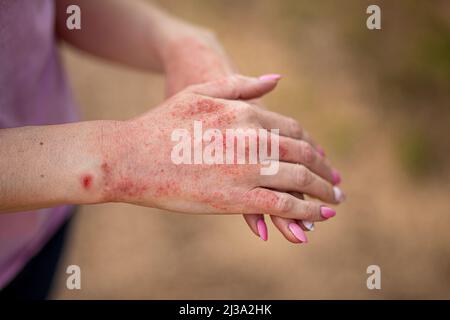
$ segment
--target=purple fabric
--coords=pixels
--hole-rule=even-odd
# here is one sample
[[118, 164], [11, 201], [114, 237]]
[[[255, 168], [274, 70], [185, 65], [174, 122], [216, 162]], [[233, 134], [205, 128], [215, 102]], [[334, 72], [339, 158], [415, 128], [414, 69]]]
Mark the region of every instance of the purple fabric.
[[[55, 39], [54, 24], [54, 5], [53, 0], [0, 0], [0, 128], [7, 128], [31, 125], [43, 125], [72, 122], [78, 119], [75, 105], [61, 66]], [[0, 215], [0, 288], [4, 287], [42, 247], [69, 215], [70, 206], [59, 206], [61, 207], [33, 211]]]

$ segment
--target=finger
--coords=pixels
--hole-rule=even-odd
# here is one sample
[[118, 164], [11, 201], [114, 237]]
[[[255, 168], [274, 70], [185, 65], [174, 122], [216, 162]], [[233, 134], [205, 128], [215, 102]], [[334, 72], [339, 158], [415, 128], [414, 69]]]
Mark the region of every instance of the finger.
[[[302, 221], [298, 221], [301, 228], [305, 231], [313, 231], [315, 227], [314, 222], [303, 220]], [[304, 199], [304, 195], [302, 193], [294, 192], [288, 192], [292, 195], [299, 199], [305, 200]]]
[[255, 235], [256, 235], [262, 239], [262, 240], [267, 241], [268, 239], [268, 235], [267, 226], [265, 222], [264, 215], [260, 214], [245, 214], [243, 216], [246, 222]]
[[[260, 214], [244, 214], [243, 216], [247, 224], [253, 232], [256, 235], [262, 239], [262, 240], [267, 241], [268, 239], [267, 225], [264, 219], [264, 215]], [[306, 225], [302, 220], [299, 224], [302, 229], [306, 231], [312, 231], [314, 228], [314, 223], [309, 221]], [[284, 225], [288, 225], [291, 222], [295, 222], [295, 220], [277, 217], [279, 220], [285, 221]], [[304, 199], [303, 195], [293, 191], [292, 195], [300, 199]], [[283, 232], [279, 227], [278, 229], [283, 233]], [[284, 236], [287, 237], [287, 235]]]
[[302, 164], [312, 171], [326, 180], [333, 184], [338, 184], [340, 180], [339, 175], [336, 170], [332, 169], [329, 161], [325, 158], [307, 142], [302, 140], [297, 140], [292, 138], [280, 136], [279, 143], [280, 153], [279, 151], [280, 160], [285, 162], [298, 163]]
[[[304, 231], [312, 231], [314, 228], [314, 222], [309, 222], [301, 221], [285, 218], [275, 216], [271, 216], [271, 219], [274, 225], [287, 240], [294, 243], [304, 243], [302, 240], [307, 239], [306, 235], [302, 235], [302, 233], [297, 230], [295, 226], [290, 224], [296, 224]], [[292, 195], [300, 199], [304, 199], [304, 195], [297, 192], [291, 192]]]
[[261, 186], [282, 191], [297, 191], [328, 203], [337, 204], [343, 201], [345, 196], [342, 191], [311, 171], [303, 165], [284, 162], [280, 162], [277, 173], [273, 175], [259, 175], [259, 181]]
[[306, 234], [302, 228], [301, 223], [298, 223], [296, 220], [283, 218], [276, 216], [271, 216], [271, 220], [276, 227], [287, 240], [293, 243], [307, 243], [308, 241]]
[[303, 129], [301, 125], [295, 119], [267, 110], [257, 108], [257, 113], [258, 119], [263, 128], [268, 129], [280, 129], [280, 135], [306, 141], [313, 146], [318, 147], [314, 140], [307, 131]]
[[297, 220], [316, 221], [323, 221], [334, 216], [336, 213], [333, 209], [323, 206], [315, 202], [298, 199], [290, 194], [259, 187], [258, 187], [244, 193], [242, 203], [243, 207], [242, 209], [243, 213], [249, 213], [260, 212], [263, 214], [268, 214]]
[[233, 75], [202, 84], [191, 86], [187, 88], [188, 91], [216, 98], [228, 99], [233, 100], [244, 99], [242, 100], [257, 98], [273, 90], [276, 86], [281, 76], [277, 75], [270, 75], [262, 76], [258, 78], [242, 76], [243, 75]]

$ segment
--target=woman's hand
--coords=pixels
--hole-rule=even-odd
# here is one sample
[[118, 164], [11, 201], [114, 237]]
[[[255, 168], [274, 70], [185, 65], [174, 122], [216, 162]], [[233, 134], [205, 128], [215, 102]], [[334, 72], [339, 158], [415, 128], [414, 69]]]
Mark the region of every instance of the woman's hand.
[[[191, 26], [179, 29], [189, 30], [184, 34], [168, 41], [167, 51], [164, 55], [165, 66], [167, 78], [166, 85], [166, 92], [169, 97], [188, 85], [194, 83], [201, 83], [213, 79], [219, 76], [232, 74], [234, 69], [219, 43], [213, 34], [200, 28]], [[309, 221], [297, 221], [280, 217], [272, 216], [272, 221], [288, 241], [295, 243], [303, 242], [306, 237], [301, 232], [313, 230], [314, 225]], [[316, 155], [324, 156], [324, 152], [312, 139], [307, 132], [303, 130], [295, 120], [286, 118], [270, 112], [262, 110], [259, 102], [253, 101], [252, 105], [256, 108], [260, 108], [262, 112], [270, 115], [272, 120], [283, 118], [283, 123], [291, 130], [284, 130], [282, 135], [299, 141], [303, 141], [312, 146]], [[264, 240], [268, 239], [267, 225], [262, 214], [246, 214], [244, 218], [252, 231]], [[315, 170], [315, 173], [334, 184], [338, 184], [341, 180], [337, 170]], [[325, 159], [324, 161], [329, 168], [329, 163]], [[338, 194], [339, 189], [335, 189]]]
[[[120, 201], [187, 213], [222, 214], [250, 214], [261, 213], [294, 220], [323, 221], [333, 215], [333, 210], [316, 202], [303, 200], [293, 196], [288, 192], [299, 192], [335, 205], [340, 202], [332, 185], [333, 173], [326, 161], [306, 141], [299, 141], [287, 136], [296, 135], [298, 139], [304, 135], [294, 124], [292, 120], [268, 111], [264, 111], [246, 102], [237, 99], [247, 99], [261, 96], [276, 87], [277, 79], [272, 77], [259, 79], [239, 76], [232, 76], [204, 84], [191, 86], [172, 97], [157, 108], [140, 117], [127, 122], [106, 135], [104, 140], [109, 141], [104, 147], [104, 160], [101, 166], [106, 201]], [[273, 175], [260, 175], [261, 164], [175, 164], [172, 159], [173, 149], [176, 144], [171, 138], [174, 131], [184, 129], [194, 138], [194, 121], [202, 121], [203, 131], [210, 128], [220, 130], [223, 134], [226, 129], [249, 128], [280, 129], [279, 143], [280, 159], [278, 172]], [[324, 180], [321, 176], [327, 177], [329, 181]], [[275, 217], [273, 222], [278, 223]]]
[[[212, 33], [202, 28], [188, 24], [144, 2], [104, 1], [96, 1], [78, 0], [70, 2], [65, 0], [57, 5], [57, 28], [59, 36], [77, 47], [93, 54], [146, 70], [164, 70], [167, 77], [167, 93], [172, 96], [187, 86], [213, 80], [236, 72], [220, 45]], [[69, 132], [74, 143], [81, 143], [79, 150], [82, 154], [93, 145], [107, 145], [108, 132], [115, 132], [121, 142], [124, 138], [121, 133], [124, 126], [133, 132], [133, 125], [139, 123], [132, 121], [123, 126], [117, 122], [100, 121], [47, 128], [36, 128], [26, 132], [30, 135], [45, 132], [46, 137], [54, 141], [56, 135], [63, 136], [66, 142], [68, 138], [65, 133]], [[90, 32], [67, 32], [65, 25], [67, 4], [78, 4], [85, 13], [83, 20], [83, 29]], [[49, 201], [43, 196], [39, 207], [63, 202], [86, 203], [98, 202], [98, 195], [93, 193], [94, 182], [87, 200], [82, 188], [71, 194], [79, 193], [74, 199], [64, 197], [67, 192]], [[255, 234], [259, 235], [267, 229], [260, 215], [249, 214], [244, 216]], [[290, 242], [300, 242], [289, 229], [290, 219], [276, 218], [275, 224]], [[295, 121], [287, 120], [291, 125], [291, 134], [281, 133], [282, 136], [293, 138], [298, 142], [306, 140], [316, 151], [321, 150], [308, 139], [307, 133], [298, 139], [294, 133], [300, 132]], [[52, 174], [55, 178], [54, 182], [63, 185], [71, 182], [71, 175], [66, 174], [68, 181], [61, 180], [59, 174]], [[79, 174], [79, 169], [86, 171], [87, 167], [78, 163], [70, 169], [75, 174]], [[98, 147], [94, 147], [94, 152], [88, 152], [84, 157], [93, 156], [92, 164], [96, 164]], [[71, 144], [58, 141], [57, 149], [70, 150]], [[329, 181], [329, 171], [313, 171], [322, 178]], [[72, 134], [71, 130], [78, 133], [81, 126], [86, 134], [81, 137]], [[16, 201], [11, 201], [5, 208], [15, 208]], [[267, 113], [266, 115], [274, 119], [282, 116]], [[93, 136], [101, 136], [101, 142], [97, 143]], [[27, 192], [20, 200], [27, 203]], [[61, 166], [61, 174], [68, 171], [66, 167]], [[110, 168], [106, 164], [102, 171], [109, 172]], [[46, 189], [41, 187], [37, 189], [44, 195]], [[29, 201], [29, 208], [35, 207], [34, 201]], [[9, 135], [14, 136], [18, 130], [9, 131]], [[126, 183], [117, 191], [128, 189]], [[100, 129], [105, 134], [96, 134]], [[115, 192], [110, 190], [107, 194], [111, 195]], [[104, 29], [111, 31], [105, 35]], [[66, 159], [68, 163], [73, 164], [70, 159]], [[111, 156], [110, 151], [103, 151]], [[334, 183], [339, 179], [332, 179]]]

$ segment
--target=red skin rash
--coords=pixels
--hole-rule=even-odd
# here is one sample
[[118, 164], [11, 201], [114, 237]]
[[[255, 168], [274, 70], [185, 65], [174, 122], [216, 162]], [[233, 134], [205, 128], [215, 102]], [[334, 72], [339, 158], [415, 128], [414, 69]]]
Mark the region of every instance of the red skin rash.
[[[253, 193], [252, 192], [251, 197], [258, 197], [259, 201], [263, 201], [259, 203], [259, 206], [268, 212], [274, 208], [279, 200], [279, 195], [275, 194], [272, 192], [264, 190], [265, 191], [259, 191], [258, 194]], [[254, 203], [254, 199], [248, 199], [249, 203]]]
[[236, 115], [232, 112], [227, 111], [229, 112], [223, 112], [218, 114], [216, 118], [210, 119], [204, 121], [204, 127], [221, 128], [226, 127], [232, 123], [236, 119]]
[[280, 145], [279, 148], [279, 155], [280, 159], [284, 159], [286, 158], [288, 154], [288, 150], [283, 146]]
[[147, 190], [147, 186], [145, 185], [140, 185], [136, 184], [129, 178], [124, 177], [126, 178], [121, 178], [114, 187], [114, 192], [131, 197], [139, 197]]
[[190, 104], [187, 109], [181, 105], [175, 108], [175, 111], [171, 111], [171, 115], [178, 118], [187, 119], [195, 119], [198, 114], [202, 119], [204, 114], [213, 113], [218, 113], [224, 109], [224, 105], [216, 102], [211, 99], [206, 98], [202, 98]]
[[81, 179], [81, 183], [84, 189], [89, 190], [92, 185], [93, 178], [92, 175], [88, 174], [84, 175], [83, 175]]
[[103, 162], [101, 166], [102, 172], [103, 172], [105, 176], [109, 176], [111, 173], [111, 169], [108, 163], [104, 162], [104, 164]]
[[274, 208], [279, 200], [279, 199], [278, 195], [272, 193], [268, 193], [264, 203], [263, 206], [266, 210], [270, 210]]
[[209, 113], [216, 112], [224, 108], [223, 104], [214, 102], [212, 99], [203, 98], [203, 99], [198, 100], [196, 104], [190, 106], [189, 111], [189, 115], [194, 115], [198, 113]]
[[[230, 207], [229, 199], [237, 199], [242, 196], [241, 191], [237, 191], [232, 187], [221, 189], [215, 192], [211, 187], [202, 187], [198, 181], [216, 183], [213, 178], [215, 175], [231, 181], [231, 185], [237, 185], [242, 176], [247, 176], [249, 172], [257, 172], [259, 165], [253, 165], [221, 164], [205, 166], [175, 165], [170, 160], [172, 143], [170, 137], [172, 127], [179, 128], [189, 128], [195, 119], [203, 120], [203, 128], [214, 127], [225, 133], [225, 129], [235, 127], [235, 120], [241, 116], [238, 112], [212, 99], [192, 95], [187, 103], [183, 103], [175, 98], [165, 114], [170, 122], [168, 126], [161, 126], [156, 130], [150, 125], [147, 118], [143, 121], [139, 120], [128, 122], [106, 139], [102, 151], [102, 161], [99, 165], [100, 172], [98, 185], [101, 190], [103, 201], [130, 202], [140, 204], [152, 205], [159, 200], [166, 201], [171, 198], [183, 196], [183, 200], [195, 200], [209, 205], [218, 210], [226, 210]], [[210, 180], [204, 178], [209, 176], [209, 172], [214, 173]], [[234, 198], [229, 193], [238, 192]], [[226, 143], [224, 138], [224, 151], [226, 150]], [[109, 141], [114, 142], [109, 145]]]
[[103, 176], [104, 192], [106, 198], [111, 199], [120, 199], [124, 197], [138, 197], [142, 195], [147, 191], [148, 187], [146, 184], [140, 184], [136, 183], [131, 179], [129, 177], [118, 174], [117, 179], [113, 170], [110, 164], [106, 162], [102, 162], [101, 168]]
[[179, 184], [176, 181], [170, 180], [156, 188], [155, 193], [156, 196], [161, 197], [166, 197], [175, 194], [180, 193], [180, 188]]

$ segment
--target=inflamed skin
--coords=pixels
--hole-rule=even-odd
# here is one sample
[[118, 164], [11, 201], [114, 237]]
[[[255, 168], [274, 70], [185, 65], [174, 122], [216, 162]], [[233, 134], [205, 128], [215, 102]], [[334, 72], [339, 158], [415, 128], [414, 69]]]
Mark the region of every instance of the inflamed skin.
[[[156, 108], [137, 118], [127, 121], [93, 121], [51, 126], [20, 128], [20, 135], [15, 132], [19, 129], [2, 129], [0, 139], [2, 143], [0, 165], [3, 166], [18, 155], [27, 162], [33, 161], [34, 166], [26, 166], [14, 171], [14, 176], [2, 178], [24, 181], [31, 176], [37, 176], [37, 183], [16, 191], [13, 198], [1, 198], [0, 211], [26, 210], [66, 204], [85, 204], [111, 202], [122, 202], [194, 214], [270, 214], [273, 219], [278, 217], [291, 221], [321, 221], [334, 217], [335, 211], [318, 202], [302, 199], [303, 194], [331, 204], [338, 204], [343, 198], [342, 192], [333, 185], [336, 181], [335, 175], [328, 162], [317, 150], [295, 121], [280, 115], [259, 108], [247, 101], [264, 95], [275, 87], [279, 78], [272, 75], [256, 78], [252, 78], [234, 75], [203, 84], [191, 86], [174, 95]], [[190, 163], [174, 163], [170, 155], [176, 142], [171, 139], [173, 131], [181, 128], [193, 136], [195, 121], [201, 121], [203, 128], [225, 133], [227, 129], [247, 129], [266, 130], [279, 129], [278, 145], [279, 165], [275, 175], [261, 175], [261, 163], [228, 163], [224, 164]], [[288, 225], [290, 232], [301, 242], [308, 241], [298, 224], [293, 222]], [[1, 184], [1, 194], [9, 194], [6, 184]], [[259, 222], [257, 228], [263, 238], [265, 231]], [[222, 140], [223, 148], [227, 148], [227, 140]], [[14, 206], [19, 198], [22, 207]], [[33, 201], [27, 204], [31, 194]]]
[[[93, 173], [93, 184], [101, 190], [101, 201], [125, 202], [188, 213], [230, 214], [235, 213], [254, 213], [259, 212], [297, 219], [307, 219], [311, 221], [325, 220], [323, 213], [324, 208], [318, 203], [299, 199], [283, 191], [296, 191], [310, 195], [330, 203], [338, 203], [332, 184], [316, 175], [313, 171], [325, 171], [332, 180], [332, 171], [321, 156], [308, 143], [280, 136], [280, 164], [278, 173], [271, 176], [260, 175], [260, 164], [175, 164], [170, 157], [175, 143], [171, 139], [172, 132], [180, 127], [191, 132], [195, 121], [202, 121], [204, 128], [213, 128], [224, 132], [228, 128], [260, 128], [271, 129], [263, 125], [270, 122], [267, 113], [258, 114], [259, 111], [247, 102], [236, 100], [257, 97], [274, 88], [277, 81], [242, 77], [231, 77], [203, 85], [192, 86], [174, 96], [158, 107], [138, 118], [108, 127], [104, 126], [98, 139], [102, 142], [101, 160]], [[90, 192], [86, 187], [85, 174], [80, 187], [86, 192]], [[300, 165], [289, 163], [293, 161], [306, 164]]]

